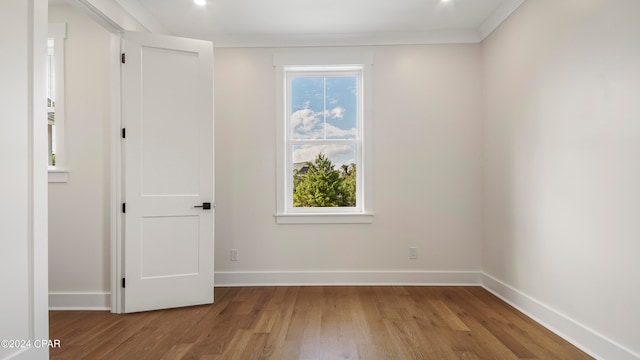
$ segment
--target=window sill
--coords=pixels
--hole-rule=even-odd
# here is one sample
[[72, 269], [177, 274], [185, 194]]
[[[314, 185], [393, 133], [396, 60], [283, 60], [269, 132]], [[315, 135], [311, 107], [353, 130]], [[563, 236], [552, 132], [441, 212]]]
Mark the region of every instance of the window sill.
[[331, 214], [275, 214], [276, 224], [368, 224], [373, 223], [373, 213], [335, 213]]
[[48, 171], [48, 182], [51, 183], [64, 183], [68, 182], [68, 170], [64, 169], [49, 168]]

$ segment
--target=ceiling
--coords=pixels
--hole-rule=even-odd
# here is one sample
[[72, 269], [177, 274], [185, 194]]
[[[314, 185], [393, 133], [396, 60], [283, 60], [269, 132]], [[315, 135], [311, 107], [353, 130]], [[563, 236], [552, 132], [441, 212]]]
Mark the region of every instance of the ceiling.
[[321, 0], [208, 0], [205, 6], [197, 6], [193, 0], [115, 0], [153, 32], [214, 41], [215, 46], [293, 46], [316, 45], [360, 45], [459, 43], [480, 42], [526, 0]]

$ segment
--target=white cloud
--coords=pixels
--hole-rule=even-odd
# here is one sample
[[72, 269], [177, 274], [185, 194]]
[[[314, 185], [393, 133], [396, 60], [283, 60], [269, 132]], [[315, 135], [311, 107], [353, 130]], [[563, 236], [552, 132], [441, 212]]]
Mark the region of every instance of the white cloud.
[[339, 119], [341, 120], [344, 118], [345, 108], [339, 106], [327, 111], [327, 116], [329, 116], [335, 119]]
[[[356, 129], [342, 129], [330, 124], [324, 124], [322, 118], [323, 112], [316, 112], [306, 106], [305, 108], [296, 111], [291, 115], [290, 122], [292, 130], [296, 138], [311, 139], [316, 139], [323, 138], [326, 130], [326, 134], [327, 138], [338, 139], [352, 138], [356, 137]], [[343, 119], [345, 110], [343, 107], [337, 107], [324, 112], [325, 115], [334, 119]]]
[[291, 125], [293, 132], [305, 138], [316, 138], [310, 135], [322, 129], [315, 129], [321, 122], [321, 120], [318, 116], [319, 114], [308, 108], [304, 108], [295, 112], [291, 115]]
[[349, 129], [341, 129], [330, 124], [326, 124], [326, 128], [327, 138], [334, 139], [352, 139], [356, 137], [357, 135], [357, 131], [355, 128]]

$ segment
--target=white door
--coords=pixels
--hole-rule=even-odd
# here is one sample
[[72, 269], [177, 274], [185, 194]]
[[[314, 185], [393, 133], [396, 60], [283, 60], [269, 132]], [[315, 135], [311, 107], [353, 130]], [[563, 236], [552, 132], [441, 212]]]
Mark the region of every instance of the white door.
[[124, 178], [124, 273], [124, 312], [131, 312], [213, 303], [214, 215], [213, 81], [213, 48], [210, 42], [126, 31], [122, 36], [124, 59], [122, 66], [122, 119], [125, 130], [123, 144]]

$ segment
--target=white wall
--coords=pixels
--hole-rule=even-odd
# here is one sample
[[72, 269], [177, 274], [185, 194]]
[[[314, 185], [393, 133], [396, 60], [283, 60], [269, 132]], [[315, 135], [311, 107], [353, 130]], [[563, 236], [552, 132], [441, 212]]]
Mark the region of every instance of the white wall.
[[[640, 288], [635, 260], [639, 251], [640, 226], [636, 220], [640, 205], [638, 147], [639, 142], [640, 54], [637, 16], [640, 4], [635, 0], [539, 0], [527, 2], [481, 45], [374, 47], [374, 150], [374, 223], [370, 225], [275, 225], [275, 114], [273, 54], [288, 50], [267, 48], [216, 48], [216, 161], [216, 272], [225, 280], [274, 282], [283, 277], [259, 277], [255, 274], [273, 271], [297, 273], [316, 272], [315, 281], [341, 281], [327, 271], [368, 271], [392, 274], [384, 279], [402, 282], [409, 271], [484, 271], [497, 280], [569, 318], [587, 330], [621, 345], [623, 356], [640, 352], [640, 345], [631, 325], [639, 321]], [[84, 68], [98, 64], [93, 54], [108, 53], [108, 34], [100, 28], [89, 26], [90, 32], [74, 33], [72, 24], [88, 21], [79, 14], [55, 8], [51, 20], [69, 22], [68, 45], [83, 38], [81, 59], [73, 66], [86, 72], [67, 83], [67, 95], [83, 98], [79, 103], [68, 102], [70, 183], [51, 186], [52, 209], [51, 291], [68, 292], [108, 291], [108, 190], [107, 61], [100, 70]], [[409, 261], [407, 247], [419, 246], [419, 259]], [[229, 262], [229, 249], [240, 249], [240, 262]], [[247, 273], [247, 277], [224, 276]], [[19, 194], [14, 190], [2, 196]]]
[[110, 289], [110, 227], [109, 210], [110, 173], [109, 146], [110, 142], [109, 107], [109, 68], [110, 42], [109, 33], [85, 14], [68, 5], [50, 6], [49, 22], [67, 22], [67, 38], [65, 44], [65, 83], [66, 111], [65, 128], [67, 161], [70, 180], [66, 183], [49, 183], [49, 226], [50, 292], [54, 294], [51, 299], [53, 307], [61, 306], [61, 301], [72, 301], [78, 293], [98, 299], [108, 299], [105, 295]]
[[[216, 209], [216, 279], [224, 283], [231, 278], [220, 275], [227, 272], [253, 272], [276, 271], [288, 272], [363, 271], [477, 271], [481, 268], [480, 149], [480, 50], [478, 45], [453, 45], [449, 46], [399, 46], [366, 48], [374, 52], [374, 135], [372, 140], [374, 161], [374, 224], [328, 225], [276, 225], [273, 216], [276, 210], [275, 105], [275, 78], [273, 55], [291, 50], [268, 48], [215, 48]], [[346, 278], [336, 279], [321, 274], [313, 278], [315, 282], [350, 281]], [[408, 260], [408, 246], [418, 246], [418, 260]], [[231, 263], [228, 252], [233, 248], [239, 249], [240, 261]], [[391, 278], [398, 282], [407, 280], [399, 274]], [[265, 280], [274, 283], [283, 277]]]
[[[47, 246], [46, 181], [46, 124], [44, 75], [46, 50], [46, 1], [3, 0], [0, 4], [0, 47], [2, 51], [2, 65], [0, 69], [0, 154], [2, 169], [0, 195], [0, 339], [34, 340], [48, 338], [48, 321], [46, 288], [47, 270], [46, 250]], [[34, 347], [25, 349], [6, 347], [3, 341], [0, 351], [0, 359], [16, 356], [14, 358], [48, 359], [48, 349]]]
[[[640, 2], [633, 0], [537, 0], [526, 2], [482, 44], [485, 118], [484, 207], [484, 270], [490, 275], [519, 291], [576, 321], [586, 329], [600, 335], [640, 355], [640, 340], [636, 328], [640, 320], [640, 287], [638, 257], [640, 253], [640, 53]], [[631, 353], [623, 351], [610, 359], [631, 358]], [[598, 352], [594, 343], [583, 343], [586, 348]]]

